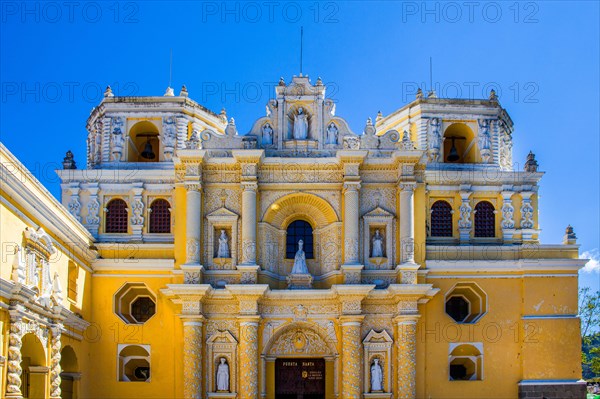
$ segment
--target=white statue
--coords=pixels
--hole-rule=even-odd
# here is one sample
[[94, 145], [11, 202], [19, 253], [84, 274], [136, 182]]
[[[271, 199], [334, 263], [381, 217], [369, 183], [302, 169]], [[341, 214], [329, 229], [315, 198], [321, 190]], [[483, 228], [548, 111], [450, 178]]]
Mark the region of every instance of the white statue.
[[224, 391], [229, 391], [229, 367], [224, 357], [220, 357], [220, 363], [217, 369], [217, 391], [223, 392]]
[[292, 269], [291, 274], [309, 274], [309, 272], [306, 264], [305, 253], [302, 248], [303, 248], [303, 240], [298, 240], [298, 250], [295, 256], [294, 264]]
[[263, 127], [262, 129], [263, 133], [262, 140], [262, 144], [266, 145], [270, 145], [273, 144], [273, 130], [270, 124], [266, 123]]
[[326, 144], [337, 144], [338, 129], [335, 123], [331, 122], [327, 129]]
[[384, 391], [382, 386], [383, 382], [383, 374], [381, 366], [379, 363], [379, 359], [374, 359], [374, 363], [371, 367], [371, 392]]
[[380, 233], [379, 229], [377, 229], [372, 239], [372, 257], [384, 257], [383, 240], [383, 238]]
[[479, 146], [480, 150], [489, 150], [491, 147], [491, 140], [489, 130], [489, 120], [480, 120], [479, 123]]
[[219, 243], [217, 255], [218, 258], [228, 258], [230, 257], [229, 252], [228, 237], [225, 231], [221, 229], [221, 234], [219, 238]]
[[306, 140], [308, 131], [308, 123], [306, 115], [303, 111], [303, 107], [300, 107], [296, 116], [294, 120], [293, 131], [293, 138], [296, 140]]

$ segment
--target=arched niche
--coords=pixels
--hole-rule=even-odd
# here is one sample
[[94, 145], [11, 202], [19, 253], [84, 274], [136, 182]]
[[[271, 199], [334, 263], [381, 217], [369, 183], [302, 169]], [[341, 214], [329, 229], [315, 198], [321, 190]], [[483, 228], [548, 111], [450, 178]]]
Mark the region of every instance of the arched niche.
[[293, 221], [302, 220], [310, 224], [313, 230], [314, 254], [314, 259], [307, 259], [307, 265], [311, 274], [318, 280], [319, 276], [336, 270], [341, 262], [341, 224], [335, 211], [328, 201], [314, 194], [302, 193], [291, 193], [273, 202], [264, 213], [259, 224], [260, 249], [258, 254], [259, 260], [265, 270], [284, 282], [293, 265], [293, 259], [286, 259], [286, 236], [288, 227]]
[[275, 397], [275, 388], [272, 383], [267, 386], [266, 381], [275, 381], [276, 363], [277, 359], [313, 359], [325, 359], [325, 397], [337, 397], [339, 388], [338, 383], [339, 379], [339, 355], [336, 348], [337, 340], [334, 328], [329, 329], [323, 328], [316, 324], [304, 321], [298, 321], [281, 326], [271, 335], [262, 349], [261, 356], [261, 373], [264, 377], [261, 383], [262, 397]]
[[61, 370], [61, 395], [62, 399], [72, 399], [78, 397], [78, 382], [80, 378], [80, 374], [77, 356], [72, 346], [67, 345], [61, 349], [61, 358], [60, 362]]
[[24, 397], [29, 398], [45, 398], [47, 395], [47, 383], [49, 370], [47, 362], [47, 356], [42, 339], [38, 334], [32, 332], [24, 335], [22, 339], [22, 343], [21, 354], [22, 358], [21, 365], [22, 370], [21, 381], [21, 389]]
[[306, 116], [307, 124], [308, 122], [307, 140], [316, 140], [316, 130], [315, 132], [317, 121], [314, 117], [312, 108], [311, 104], [305, 103], [299, 103], [297, 104], [293, 104], [288, 107], [286, 116], [287, 124], [286, 140], [293, 140], [293, 127], [296, 115], [298, 115], [300, 107], [303, 111]]
[[[132, 126], [129, 130], [129, 136], [128, 159], [129, 162], [158, 162], [161, 154], [159, 136], [159, 129], [156, 124], [151, 121], [139, 121]], [[151, 150], [154, 155], [152, 159], [142, 156], [149, 142]]]
[[[466, 124], [457, 122], [449, 125], [444, 131], [444, 140], [443, 145], [444, 149], [443, 154], [443, 163], [474, 163], [479, 162], [480, 158], [474, 131]], [[453, 141], [459, 157], [457, 161], [449, 161], [448, 158], [452, 147]]]

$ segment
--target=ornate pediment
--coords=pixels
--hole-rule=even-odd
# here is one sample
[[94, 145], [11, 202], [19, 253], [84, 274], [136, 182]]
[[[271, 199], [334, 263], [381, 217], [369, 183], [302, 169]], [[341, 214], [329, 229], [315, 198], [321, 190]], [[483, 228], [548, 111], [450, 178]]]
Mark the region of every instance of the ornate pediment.
[[215, 218], [213, 219], [222, 218], [238, 218], [238, 216], [235, 212], [231, 211], [224, 207], [222, 207], [218, 209], [207, 215], [207, 218]]
[[394, 217], [394, 215], [379, 206], [378, 206], [372, 210], [364, 215], [364, 217]]

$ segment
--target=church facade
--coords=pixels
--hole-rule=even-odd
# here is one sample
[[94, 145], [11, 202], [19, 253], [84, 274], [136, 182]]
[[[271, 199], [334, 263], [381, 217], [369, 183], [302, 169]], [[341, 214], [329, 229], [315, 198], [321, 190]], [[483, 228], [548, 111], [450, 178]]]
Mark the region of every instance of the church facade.
[[[513, 123], [493, 92], [482, 100], [442, 99], [419, 92], [415, 100], [389, 115], [368, 119], [362, 132], [357, 135], [337, 112], [320, 79], [313, 83], [303, 75], [279, 83], [274, 97], [247, 134], [239, 134], [234, 119], [212, 112], [189, 98], [185, 86], [176, 97], [171, 88], [161, 97], [115, 97], [109, 88], [87, 121], [87, 168], [77, 170], [72, 154], [67, 154], [60, 174], [63, 204], [56, 202], [3, 147], [2, 232], [1, 344], [2, 387], [5, 397], [202, 398], [503, 398], [582, 395], [577, 272], [583, 265], [572, 228], [568, 228], [562, 244], [540, 244], [538, 220], [538, 184], [542, 176], [532, 153], [520, 168], [512, 160]], [[9, 165], [19, 165], [27, 179], [12, 178]]]

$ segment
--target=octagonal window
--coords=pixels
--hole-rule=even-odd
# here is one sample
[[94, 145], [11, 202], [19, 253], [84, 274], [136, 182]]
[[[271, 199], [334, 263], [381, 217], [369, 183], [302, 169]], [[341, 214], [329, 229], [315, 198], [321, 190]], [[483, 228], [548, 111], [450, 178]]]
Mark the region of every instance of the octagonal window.
[[127, 324], [143, 324], [153, 317], [156, 312], [156, 297], [147, 287], [144, 283], [126, 283], [117, 291], [114, 297], [114, 313]]
[[449, 381], [466, 381], [483, 380], [483, 347], [481, 343], [457, 343], [455, 344], [451, 344], [449, 350]]
[[464, 297], [460, 296], [452, 296], [447, 300], [446, 305], [446, 313], [452, 317], [455, 321], [461, 323], [469, 316], [470, 310], [470, 304]]
[[119, 381], [126, 382], [150, 382], [150, 345], [134, 345], [118, 344], [118, 369]]
[[487, 294], [483, 291], [479, 285], [473, 282], [459, 282], [445, 295], [445, 308], [446, 314], [458, 323], [475, 323], [483, 317], [487, 311]]
[[138, 297], [132, 302], [131, 307], [131, 317], [139, 323], [143, 323], [150, 319], [155, 313], [155, 302], [149, 297]]

